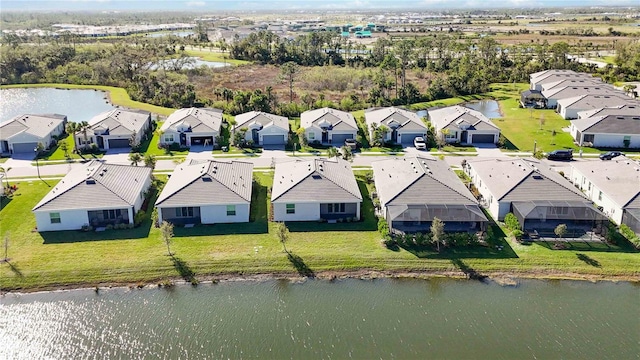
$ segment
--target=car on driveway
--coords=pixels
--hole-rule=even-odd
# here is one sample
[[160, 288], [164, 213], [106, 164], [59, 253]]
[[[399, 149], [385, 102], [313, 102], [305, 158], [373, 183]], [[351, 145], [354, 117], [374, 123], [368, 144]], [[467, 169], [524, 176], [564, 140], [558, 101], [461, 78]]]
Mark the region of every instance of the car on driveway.
[[605, 153], [599, 155], [599, 158], [602, 160], [611, 160], [616, 157], [623, 155], [624, 155], [622, 152], [618, 151], [609, 151]]
[[414, 147], [418, 150], [426, 150], [427, 146], [426, 145], [425, 139], [422, 137], [416, 137], [414, 140]]
[[344, 145], [348, 147], [353, 151], [357, 150], [357, 146], [358, 144], [356, 140], [351, 138], [352, 139], [346, 139]]
[[553, 150], [547, 154], [547, 159], [552, 160], [572, 160], [573, 156], [573, 150], [571, 149], [561, 149], [557, 150]]

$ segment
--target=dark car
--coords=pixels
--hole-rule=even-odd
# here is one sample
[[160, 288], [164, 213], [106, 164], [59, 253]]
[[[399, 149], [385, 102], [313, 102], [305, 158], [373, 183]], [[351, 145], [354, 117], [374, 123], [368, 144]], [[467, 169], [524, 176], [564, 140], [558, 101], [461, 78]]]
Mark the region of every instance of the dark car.
[[599, 158], [602, 160], [611, 160], [616, 157], [623, 155], [625, 155], [619, 151], [609, 151], [605, 153], [599, 155]]
[[563, 149], [559, 150], [554, 150], [550, 152], [546, 155], [549, 160], [572, 160], [573, 156], [573, 150], [571, 149]]

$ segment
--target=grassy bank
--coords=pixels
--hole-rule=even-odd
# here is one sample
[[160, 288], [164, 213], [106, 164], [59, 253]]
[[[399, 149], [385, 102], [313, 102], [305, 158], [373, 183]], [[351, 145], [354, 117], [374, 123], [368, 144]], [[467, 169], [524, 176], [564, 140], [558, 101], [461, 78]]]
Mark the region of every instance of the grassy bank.
[[42, 83], [40, 84], [20, 84], [4, 85], [0, 86], [1, 89], [18, 88], [42, 87], [64, 89], [82, 89], [103, 91], [108, 92], [111, 103], [115, 105], [148, 111], [157, 114], [164, 116], [168, 116], [175, 111], [175, 109], [162, 107], [141, 102], [132, 100], [127, 93], [125, 89], [117, 87], [97, 85], [79, 85], [71, 84], [49, 83]]
[[251, 64], [251, 62], [243, 60], [231, 59], [228, 54], [219, 52], [212, 52], [204, 50], [187, 49], [185, 52], [187, 55], [197, 57], [204, 61], [221, 62], [225, 62], [234, 65], [240, 65]]
[[[381, 246], [371, 202], [361, 172], [359, 176], [360, 187], [366, 200], [362, 208], [364, 221], [355, 223], [290, 223], [291, 240], [286, 246], [296, 256], [290, 261], [274, 233], [274, 224], [267, 221], [269, 205], [266, 192], [272, 181], [272, 172], [256, 174], [250, 224], [199, 226], [190, 229], [176, 228], [172, 249], [177, 256], [173, 259], [166, 255], [166, 248], [157, 229], [153, 228], [148, 217], [139, 228], [127, 230], [109, 230], [97, 233], [76, 231], [43, 233], [33, 232], [35, 220], [30, 210], [51, 188], [42, 182], [17, 182], [19, 189], [12, 199], [3, 199], [0, 214], [0, 236], [9, 238], [9, 263], [0, 263], [0, 290], [27, 290], [73, 286], [91, 286], [107, 283], [125, 284], [150, 282], [182, 277], [193, 272], [197, 278], [274, 274], [287, 275], [332, 272], [349, 272], [376, 271], [391, 273], [444, 273], [459, 274], [470, 269], [482, 273], [508, 273], [516, 276], [610, 278], [631, 278], [640, 276], [640, 254], [626, 248], [601, 246], [592, 248], [582, 246], [571, 250], [553, 250], [543, 245], [522, 245], [503, 239], [496, 240], [505, 248], [479, 247], [448, 249], [439, 254], [430, 249], [409, 248], [392, 251]], [[496, 228], [498, 239], [502, 233]]]

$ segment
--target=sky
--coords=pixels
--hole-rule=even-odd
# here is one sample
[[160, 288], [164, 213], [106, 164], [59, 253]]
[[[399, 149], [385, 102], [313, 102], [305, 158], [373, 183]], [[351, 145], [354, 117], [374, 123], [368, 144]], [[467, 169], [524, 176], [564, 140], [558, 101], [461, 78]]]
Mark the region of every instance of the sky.
[[640, 7], [640, 0], [504, 0], [498, 1], [476, 0], [328, 0], [268, 0], [262, 1], [222, 0], [67, 0], [0, 0], [0, 10], [22, 10], [26, 11], [43, 10], [50, 11], [54, 10], [67, 11], [109, 11], [113, 10], [130, 11], [207, 11], [224, 10], [228, 11], [267, 10], [277, 11], [316, 10], [347, 10], [400, 9], [435, 10], [469, 8], [521, 8], [544, 7], [579, 7], [605, 5], [610, 6], [627, 6]]

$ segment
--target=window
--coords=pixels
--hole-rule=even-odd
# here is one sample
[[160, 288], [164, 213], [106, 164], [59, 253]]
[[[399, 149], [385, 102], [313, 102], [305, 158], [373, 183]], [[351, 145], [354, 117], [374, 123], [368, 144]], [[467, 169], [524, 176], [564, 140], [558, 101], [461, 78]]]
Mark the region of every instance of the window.
[[234, 205], [228, 205], [227, 204], [226, 209], [227, 216], [235, 216], [236, 214], [236, 206]]
[[50, 222], [53, 224], [61, 223], [61, 220], [60, 213], [56, 212], [54, 213], [50, 213]]
[[176, 208], [176, 217], [193, 217], [194, 215], [194, 211], [193, 207], [182, 207], [180, 208]]
[[345, 211], [345, 203], [329, 203], [328, 206], [328, 213], [344, 213]]
[[602, 191], [599, 191], [598, 201], [599, 199], [601, 202], [602, 198], [602, 194], [603, 195]]
[[308, 135], [309, 140], [315, 140], [315, 134], [314, 132], [310, 132]]
[[295, 214], [295, 204], [286, 204], [286, 214]]
[[115, 220], [121, 218], [122, 218], [122, 210], [118, 209], [114, 209], [116, 210], [103, 210], [103, 219], [106, 220]]
[[170, 143], [174, 142], [174, 138], [173, 134], [165, 134], [164, 138], [165, 142], [172, 142]]

